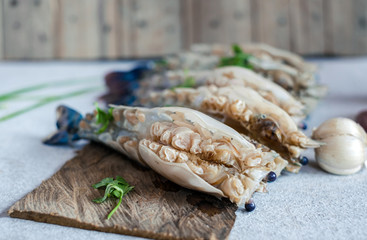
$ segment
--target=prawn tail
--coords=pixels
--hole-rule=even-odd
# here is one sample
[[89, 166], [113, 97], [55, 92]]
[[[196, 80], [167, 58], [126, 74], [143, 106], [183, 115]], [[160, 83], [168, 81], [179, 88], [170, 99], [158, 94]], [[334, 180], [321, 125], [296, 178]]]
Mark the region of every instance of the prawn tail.
[[57, 118], [56, 124], [57, 130], [52, 133], [43, 140], [43, 143], [49, 145], [58, 145], [69, 144], [75, 141], [80, 139], [79, 134], [78, 136], [79, 124], [83, 118], [81, 114], [75, 110], [64, 105], [61, 105], [56, 108]]

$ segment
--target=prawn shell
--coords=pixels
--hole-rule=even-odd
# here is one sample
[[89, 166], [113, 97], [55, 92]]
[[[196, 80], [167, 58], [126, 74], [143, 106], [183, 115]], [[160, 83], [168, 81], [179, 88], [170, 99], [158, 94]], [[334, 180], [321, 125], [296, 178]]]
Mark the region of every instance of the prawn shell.
[[274, 58], [285, 60], [290, 66], [294, 67], [299, 70], [309, 72], [315, 72], [317, 69], [316, 65], [312, 64], [313, 63], [306, 62], [298, 55], [282, 49], [276, 48], [266, 44], [260, 43], [247, 43], [249, 44], [245, 44], [241, 45], [244, 51], [249, 53], [258, 54], [262, 52], [268, 54]]
[[147, 147], [139, 143], [139, 152], [146, 164], [159, 174], [173, 182], [181, 186], [186, 188], [203, 192], [213, 195], [217, 197], [225, 197], [222, 191], [212, 186], [193, 172], [185, 163], [172, 163], [164, 161], [161, 159], [152, 151]]
[[[304, 110], [304, 105], [293, 97], [292, 95], [283, 88], [277, 84], [266, 79], [260, 75], [255, 73], [250, 70], [240, 67], [233, 66], [229, 67], [225, 67], [217, 68], [214, 72], [214, 78], [208, 80], [208, 84], [213, 84], [219, 86], [219, 87], [229, 85], [240, 85], [252, 88], [257, 91], [264, 91], [272, 93], [276, 99], [279, 103], [280, 107], [284, 109], [288, 114], [297, 116], [303, 118], [305, 117], [303, 110]], [[223, 78], [225, 75], [229, 75], [232, 77], [229, 79]]]
[[179, 112], [183, 112], [185, 116], [185, 119], [198, 124], [203, 127], [210, 130], [213, 135], [219, 134], [219, 135], [228, 137], [228, 138], [232, 139], [231, 143], [239, 142], [248, 148], [255, 149], [253, 145], [242, 137], [237, 131], [232, 128], [205, 114], [199, 111], [191, 109], [188, 112], [188, 109], [183, 107], [163, 107], [159, 109], [171, 111], [172, 112]]

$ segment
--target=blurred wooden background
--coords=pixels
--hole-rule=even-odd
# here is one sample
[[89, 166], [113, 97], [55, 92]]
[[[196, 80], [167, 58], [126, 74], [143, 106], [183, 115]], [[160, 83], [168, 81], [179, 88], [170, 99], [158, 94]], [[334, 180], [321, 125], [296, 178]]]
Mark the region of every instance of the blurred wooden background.
[[268, 43], [277, 47], [291, 50], [301, 54], [356, 55], [367, 54], [367, 0], [198, 0], [5, 0], [0, 0], [0, 59], [107, 59], [157, 56], [176, 52], [194, 43], [227, 43], [255, 41]]

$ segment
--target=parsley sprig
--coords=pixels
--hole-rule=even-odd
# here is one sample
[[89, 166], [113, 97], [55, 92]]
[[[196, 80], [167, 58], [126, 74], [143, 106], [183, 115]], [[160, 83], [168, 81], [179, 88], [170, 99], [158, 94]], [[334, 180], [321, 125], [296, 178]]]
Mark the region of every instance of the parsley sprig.
[[97, 134], [103, 133], [107, 128], [111, 121], [112, 122], [114, 120], [112, 112], [113, 112], [113, 108], [109, 108], [107, 112], [106, 112], [99, 108], [97, 103], [95, 104], [97, 113], [96, 116], [96, 123], [98, 124], [102, 124], [102, 126], [97, 132]]
[[188, 69], [185, 69], [184, 72], [185, 78], [184, 82], [172, 88], [172, 90], [178, 88], [191, 88], [195, 87], [196, 82], [194, 77], [193, 76], [189, 76], [189, 72]]
[[165, 59], [160, 59], [153, 62], [155, 63], [157, 68], [167, 68], [169, 65], [168, 61]]
[[249, 60], [252, 56], [253, 55], [244, 53], [240, 46], [236, 44], [234, 44], [233, 46], [232, 44], [232, 49], [234, 56], [229, 57], [225, 57], [221, 58], [221, 60], [219, 64], [219, 67], [226, 66], [239, 66], [250, 69], [253, 69], [253, 67]]
[[175, 87], [176, 88], [191, 88], [195, 86], [195, 81], [194, 77], [190, 76], [188, 77], [186, 77], [184, 82], [181, 84]]
[[115, 208], [109, 213], [107, 219], [110, 219], [111, 217], [116, 211], [121, 204], [123, 196], [127, 194], [129, 192], [134, 188], [134, 186], [130, 186], [126, 181], [126, 180], [119, 176], [118, 177], [117, 175], [115, 179], [111, 178], [107, 178], [103, 179], [98, 183], [97, 183], [91, 186], [96, 189], [103, 187], [105, 187], [105, 193], [103, 197], [92, 200], [97, 203], [101, 203], [105, 202], [108, 198], [115, 198], [119, 199], [119, 201]]

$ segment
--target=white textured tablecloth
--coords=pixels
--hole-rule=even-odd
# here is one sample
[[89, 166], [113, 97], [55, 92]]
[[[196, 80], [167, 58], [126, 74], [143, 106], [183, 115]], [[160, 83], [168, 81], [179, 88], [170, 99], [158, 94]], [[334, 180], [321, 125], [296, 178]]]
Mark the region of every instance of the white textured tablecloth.
[[[129, 63], [113, 62], [68, 62], [30, 63], [2, 62], [0, 66], [0, 95], [10, 91], [40, 83], [71, 79], [82, 79], [86, 77], [91, 81], [69, 86], [62, 86], [44, 89], [33, 93], [26, 94], [21, 98], [0, 104], [0, 117], [35, 101], [40, 97], [66, 92], [72, 89], [82, 89], [93, 86], [100, 86], [101, 90], [51, 103], [4, 122], [0, 122], [0, 239], [73, 239], [77, 240], [124, 239], [138, 239], [132, 237], [86, 230], [11, 218], [6, 214], [9, 207], [54, 174], [65, 162], [74, 156], [75, 149], [68, 147], [51, 147], [42, 144], [40, 140], [55, 129], [55, 108], [62, 103], [67, 104], [84, 113], [90, 112], [97, 97], [103, 93], [103, 75], [110, 70], [128, 68]], [[302, 168], [299, 174], [284, 174], [276, 182], [268, 184], [269, 194], [255, 194], [256, 210], [250, 213], [238, 210], [237, 219], [228, 239], [367, 239], [367, 173], [366, 169], [352, 176], [337, 176], [328, 174], [319, 169], [314, 160], [313, 151], [309, 151], [305, 154], [310, 158], [310, 164]], [[358, 58], [354, 59], [322, 59], [313, 61], [319, 64], [320, 82], [329, 86], [329, 94], [319, 105], [307, 121], [309, 128], [306, 133], [310, 135], [310, 128], [315, 127], [327, 119], [340, 116], [354, 118], [359, 111], [367, 108], [367, 58]]]

